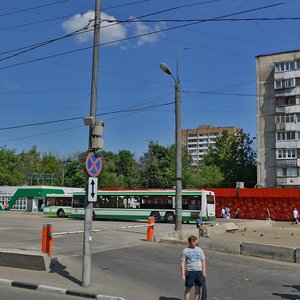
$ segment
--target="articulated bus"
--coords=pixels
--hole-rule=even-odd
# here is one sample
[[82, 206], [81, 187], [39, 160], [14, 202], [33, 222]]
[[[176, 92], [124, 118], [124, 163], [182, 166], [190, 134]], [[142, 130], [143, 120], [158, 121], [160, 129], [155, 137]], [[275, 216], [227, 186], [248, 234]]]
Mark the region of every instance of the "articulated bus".
[[[97, 191], [97, 202], [93, 202], [93, 219], [108, 219], [131, 220], [147, 220], [149, 216], [154, 217], [154, 222], [160, 222], [175, 223], [175, 189], [143, 189], [139, 190], [135, 189], [129, 190], [106, 190], [102, 189]], [[213, 192], [204, 190], [188, 189], [182, 190], [182, 220], [186, 222], [195, 221], [200, 211], [204, 220], [208, 220], [215, 219], [215, 196]], [[84, 206], [85, 192], [73, 192], [73, 199], [71, 217], [78, 218], [84, 218]]]
[[71, 215], [72, 201], [73, 195], [71, 194], [47, 194], [46, 197], [45, 202], [45, 207], [43, 213], [47, 216], [56, 216], [61, 218], [65, 217], [69, 217]]

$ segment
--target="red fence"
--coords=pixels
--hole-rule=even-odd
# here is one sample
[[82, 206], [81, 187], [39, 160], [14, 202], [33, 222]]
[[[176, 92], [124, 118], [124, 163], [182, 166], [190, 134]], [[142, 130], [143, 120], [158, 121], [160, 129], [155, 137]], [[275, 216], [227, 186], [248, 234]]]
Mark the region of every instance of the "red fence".
[[231, 217], [235, 219], [235, 213], [238, 208], [241, 210], [240, 218], [247, 219], [258, 219], [265, 220], [267, 216], [267, 209], [269, 210], [271, 219], [281, 221], [292, 221], [293, 217], [293, 211], [296, 206], [300, 212], [300, 189], [289, 189], [263, 188], [255, 189], [247, 188], [243, 189], [225, 188], [208, 188], [215, 193], [216, 199], [216, 217], [221, 217], [221, 208], [230, 207]]

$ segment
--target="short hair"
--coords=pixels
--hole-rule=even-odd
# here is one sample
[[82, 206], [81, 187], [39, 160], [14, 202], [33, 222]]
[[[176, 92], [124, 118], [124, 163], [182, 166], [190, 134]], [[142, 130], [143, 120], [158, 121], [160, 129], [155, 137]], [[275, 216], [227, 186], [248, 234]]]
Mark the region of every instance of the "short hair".
[[188, 237], [188, 242], [191, 243], [192, 241], [196, 241], [197, 239], [197, 237], [193, 235], [192, 235]]

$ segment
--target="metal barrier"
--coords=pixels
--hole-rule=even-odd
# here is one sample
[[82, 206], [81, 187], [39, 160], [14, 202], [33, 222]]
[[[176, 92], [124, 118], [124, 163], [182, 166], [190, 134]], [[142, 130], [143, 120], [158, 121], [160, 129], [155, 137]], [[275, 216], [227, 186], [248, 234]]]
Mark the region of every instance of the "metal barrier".
[[[76, 231], [56, 232], [55, 234], [53, 231], [53, 225], [49, 224], [47, 224], [42, 226], [42, 251], [43, 253], [47, 253], [51, 258], [52, 254], [52, 242], [53, 236], [64, 235], [73, 234], [84, 233], [84, 230]], [[148, 220], [148, 224], [143, 225], [123, 226], [115, 228], [97, 229], [92, 230], [92, 232], [96, 232], [113, 230], [120, 229], [141, 228], [145, 227], [147, 228], [146, 239], [148, 242], [152, 242], [152, 240], [154, 232], [154, 218], [149, 216]]]

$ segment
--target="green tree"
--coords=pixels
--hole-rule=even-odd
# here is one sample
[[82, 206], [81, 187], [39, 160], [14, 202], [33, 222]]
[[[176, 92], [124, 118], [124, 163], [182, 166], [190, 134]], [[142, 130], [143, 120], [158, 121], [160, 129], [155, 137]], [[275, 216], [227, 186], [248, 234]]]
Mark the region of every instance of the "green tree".
[[245, 186], [251, 187], [256, 184], [256, 153], [251, 146], [253, 142], [249, 135], [244, 133], [241, 129], [236, 134], [230, 135], [225, 131], [216, 141], [216, 145], [214, 148], [210, 148], [208, 152], [204, 157], [201, 166], [215, 166], [219, 168], [224, 178], [222, 186], [233, 187], [237, 181], [245, 182]]
[[86, 182], [86, 174], [84, 170], [81, 162], [77, 159], [72, 160], [68, 159], [69, 160], [64, 161], [63, 166], [64, 164], [63, 173], [63, 178], [62, 182], [63, 182], [62, 186], [75, 187], [80, 187], [85, 188]]
[[124, 184], [124, 187], [132, 188], [138, 186], [139, 179], [138, 172], [138, 165], [135, 159], [134, 158], [134, 154], [127, 150], [121, 150], [116, 157], [116, 166], [115, 166], [117, 174], [121, 177], [122, 175], [122, 180]]
[[19, 157], [14, 150], [9, 150], [5, 147], [1, 147], [0, 150], [0, 184], [3, 185], [13, 185], [24, 184], [25, 182], [24, 176], [20, 173], [18, 169], [19, 161]]
[[223, 182], [224, 178], [224, 177], [220, 170], [217, 166], [211, 165], [203, 165], [199, 170], [195, 171], [194, 176], [192, 177], [190, 182], [191, 184], [192, 185], [188, 187], [198, 188], [217, 187]]
[[148, 146], [148, 151], [142, 156], [140, 160], [141, 180], [141, 186], [149, 188], [169, 188], [175, 185], [175, 175], [173, 171], [175, 167], [174, 163], [170, 149], [151, 141]]

